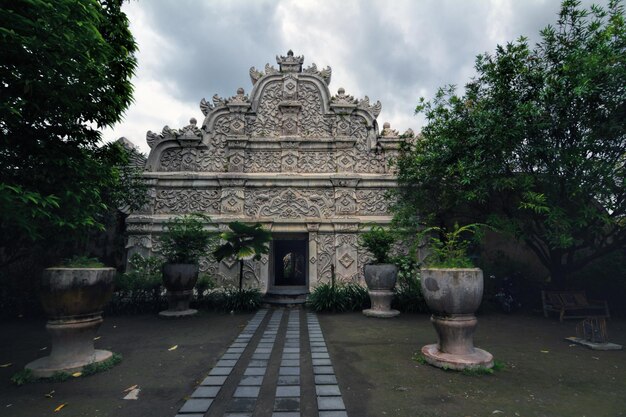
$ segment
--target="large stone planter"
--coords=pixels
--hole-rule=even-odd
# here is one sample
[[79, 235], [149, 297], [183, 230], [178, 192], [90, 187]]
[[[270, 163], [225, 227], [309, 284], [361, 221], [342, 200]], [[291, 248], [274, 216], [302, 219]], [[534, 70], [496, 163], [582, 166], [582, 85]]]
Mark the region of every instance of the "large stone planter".
[[372, 308], [363, 310], [363, 314], [370, 317], [385, 318], [389, 318], [397, 316], [399, 311], [390, 309], [391, 302], [394, 294], [393, 290], [396, 283], [398, 270], [396, 266], [391, 264], [369, 264], [364, 266], [364, 273]]
[[493, 357], [490, 353], [478, 348], [474, 347], [473, 338], [477, 323], [477, 319], [474, 314], [482, 302], [483, 284], [483, 271], [477, 268], [463, 269], [443, 269], [433, 268], [421, 270], [421, 281], [423, 295], [428, 306], [432, 312], [431, 320], [438, 335], [438, 343], [424, 346], [422, 352], [427, 362], [437, 367], [461, 370], [466, 368], [481, 367], [491, 368], [493, 364]]
[[164, 285], [167, 290], [168, 304], [168, 309], [158, 314], [164, 317], [181, 317], [190, 316], [196, 314], [197, 310], [191, 309], [189, 305], [193, 294], [193, 290], [198, 278], [199, 268], [197, 264], [168, 264], [163, 265], [162, 272]]
[[50, 268], [43, 271], [41, 294], [43, 307], [48, 317], [46, 329], [51, 336], [52, 344], [50, 355], [34, 361], [25, 366], [37, 377], [50, 377], [56, 372], [74, 373], [81, 370], [85, 365], [104, 361], [112, 356], [112, 352], [94, 349], [94, 338], [98, 329], [103, 321], [101, 313], [104, 306], [110, 299], [113, 291], [115, 272], [115, 268]]

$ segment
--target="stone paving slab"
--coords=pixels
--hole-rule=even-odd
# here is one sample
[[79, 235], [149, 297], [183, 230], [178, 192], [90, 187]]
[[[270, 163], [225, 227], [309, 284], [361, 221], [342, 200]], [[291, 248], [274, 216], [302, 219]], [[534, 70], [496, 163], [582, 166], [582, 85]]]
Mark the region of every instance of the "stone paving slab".
[[299, 309], [259, 310], [237, 337], [180, 409], [177, 417], [348, 417], [330, 356], [316, 315]]

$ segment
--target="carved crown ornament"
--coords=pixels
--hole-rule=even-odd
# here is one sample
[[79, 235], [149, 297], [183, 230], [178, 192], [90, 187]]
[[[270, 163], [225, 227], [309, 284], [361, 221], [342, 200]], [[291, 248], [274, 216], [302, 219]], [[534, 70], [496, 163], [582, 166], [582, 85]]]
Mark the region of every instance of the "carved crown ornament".
[[170, 140], [176, 140], [182, 147], [187, 146], [196, 145], [200, 143], [202, 139], [202, 132], [197, 126], [197, 121], [195, 118], [191, 118], [189, 122], [190, 124], [184, 127], [179, 130], [173, 129], [166, 125], [162, 130], [161, 135], [148, 130], [146, 136], [146, 140], [150, 148], [152, 148], [161, 141], [169, 139]]
[[[149, 131], [145, 137], [152, 150], [146, 165], [148, 171], [188, 172], [268, 172], [311, 173], [334, 172], [351, 173], [390, 173], [386, 159], [396, 157], [400, 142], [411, 136], [410, 131], [402, 135], [387, 125], [379, 130], [377, 119], [382, 109], [380, 101], [372, 102], [368, 96], [356, 98], [340, 87], [334, 95], [328, 88], [332, 73], [331, 67], [321, 69], [315, 64], [305, 67], [304, 56], [296, 55], [290, 50], [287, 55], [276, 55], [277, 68], [267, 63], [263, 71], [251, 67], [249, 73], [253, 87], [249, 93], [239, 87], [232, 97], [222, 97], [216, 93], [210, 100], [203, 98], [200, 102], [200, 109], [204, 117], [201, 123], [192, 118], [187, 126], [177, 130], [165, 125], [160, 133]], [[291, 148], [294, 143], [294, 155], [285, 155], [285, 150]]]

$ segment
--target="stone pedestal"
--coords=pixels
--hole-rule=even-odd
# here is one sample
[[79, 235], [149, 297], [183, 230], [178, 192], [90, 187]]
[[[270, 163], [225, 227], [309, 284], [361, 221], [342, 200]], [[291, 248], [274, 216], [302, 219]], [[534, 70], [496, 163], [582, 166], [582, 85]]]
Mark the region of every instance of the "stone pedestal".
[[103, 361], [111, 357], [112, 352], [94, 349], [94, 338], [102, 322], [102, 309], [111, 297], [114, 283], [115, 269], [111, 268], [50, 268], [45, 270], [42, 276], [41, 297], [43, 307], [49, 318], [46, 328], [51, 337], [52, 344], [50, 355], [36, 360], [26, 365], [26, 369], [32, 370], [35, 377], [50, 377], [56, 372], [71, 373], [81, 371], [83, 366]]
[[168, 310], [160, 311], [159, 315], [163, 317], [183, 317], [197, 314], [197, 309], [190, 309], [190, 301], [193, 294], [193, 290], [168, 290], [167, 296], [168, 300]]
[[429, 364], [442, 368], [460, 370], [468, 368], [484, 367], [489, 368], [493, 367], [493, 356], [488, 352], [474, 347], [473, 337], [477, 324], [477, 319], [474, 314], [481, 302], [483, 290], [483, 271], [477, 268], [452, 269], [423, 268], [421, 272], [422, 291], [426, 302], [433, 313], [431, 321], [438, 335], [438, 343], [424, 346], [421, 351], [425, 359]]
[[449, 317], [445, 317], [433, 315], [431, 321], [438, 335], [438, 343], [427, 345], [422, 348], [422, 353], [429, 364], [442, 368], [446, 368], [460, 370], [475, 367], [480, 367], [491, 368], [493, 365], [493, 356], [489, 353], [481, 349], [474, 347], [473, 340], [474, 332], [478, 321], [474, 315], [457, 315]]
[[395, 285], [397, 277], [397, 266], [389, 264], [372, 264], [364, 266], [364, 270], [365, 280], [368, 287], [368, 291], [371, 302], [371, 308], [363, 310], [363, 314], [369, 317], [384, 318], [389, 318], [397, 316], [399, 311], [390, 309], [392, 299], [394, 294], [393, 289]]
[[396, 317], [399, 313], [399, 311], [390, 308], [391, 303], [394, 293], [392, 290], [370, 290], [368, 291], [371, 302], [371, 308], [369, 309], [363, 310], [363, 314], [369, 317], [386, 318]]
[[103, 361], [111, 357], [112, 353], [108, 351], [95, 349], [93, 341], [97, 331], [103, 321], [102, 316], [98, 315], [93, 317], [83, 319], [51, 320], [47, 322], [46, 329], [52, 338], [52, 347], [50, 355], [36, 360], [26, 365], [26, 369], [30, 369], [36, 378], [49, 377], [58, 372], [74, 373], [81, 370], [86, 365]]
[[168, 304], [168, 310], [159, 312], [159, 316], [172, 318], [189, 316], [197, 314], [197, 310], [191, 309], [189, 305], [193, 294], [193, 290], [198, 278], [199, 268], [197, 264], [165, 264], [163, 267], [163, 282], [167, 290]]

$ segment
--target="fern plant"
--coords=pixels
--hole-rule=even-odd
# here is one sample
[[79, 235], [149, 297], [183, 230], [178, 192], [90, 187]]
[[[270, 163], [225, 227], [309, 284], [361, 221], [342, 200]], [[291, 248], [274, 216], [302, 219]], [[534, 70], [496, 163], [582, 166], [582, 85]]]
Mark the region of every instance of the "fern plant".
[[492, 228], [486, 224], [474, 223], [462, 226], [455, 223], [452, 230], [448, 230], [444, 228], [435, 226], [427, 227], [418, 233], [418, 242], [422, 242], [430, 251], [429, 255], [423, 261], [424, 266], [435, 268], [473, 268], [475, 266], [468, 254], [469, 245], [474, 241], [480, 240], [482, 228]]

